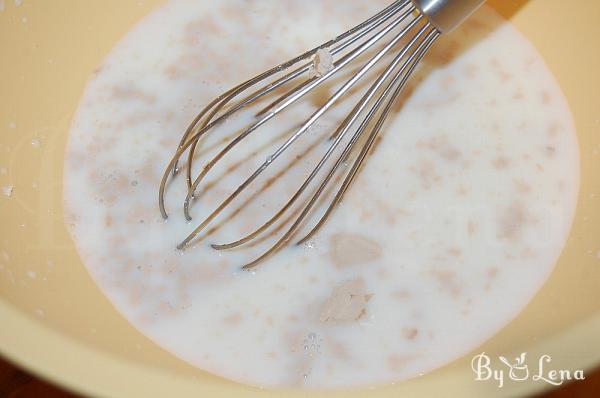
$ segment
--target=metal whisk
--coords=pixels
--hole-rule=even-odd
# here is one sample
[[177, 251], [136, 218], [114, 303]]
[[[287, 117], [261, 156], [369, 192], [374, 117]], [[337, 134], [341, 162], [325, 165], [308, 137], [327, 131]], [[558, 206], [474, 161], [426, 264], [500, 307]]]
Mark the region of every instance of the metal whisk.
[[[280, 220], [295, 204], [320, 173], [345, 137], [347, 141], [337, 158], [316, 185], [313, 193], [286, 230], [269, 249], [256, 259], [246, 264], [245, 269], [254, 267], [286, 244], [314, 209], [323, 192], [335, 181], [342, 182], [324, 213], [304, 238], [299, 240], [299, 245], [311, 238], [330, 217], [359, 172], [397, 98], [420, 61], [441, 34], [451, 31], [479, 7], [485, 0], [397, 0], [380, 12], [352, 29], [312, 50], [256, 76], [219, 96], [198, 114], [185, 132], [173, 157], [166, 168], [159, 189], [159, 205], [163, 218], [168, 218], [164, 197], [168, 179], [177, 175], [180, 160], [187, 151], [186, 178], [188, 190], [183, 206], [186, 219], [191, 220], [190, 207], [198, 188], [208, 174], [220, 160], [249, 136], [345, 68], [367, 58], [357, 71], [280, 146], [244, 181], [228, 196], [177, 246], [182, 250], [199, 235], [227, 207], [327, 112], [334, 106], [387, 55], [394, 58], [378, 76], [331, 136], [329, 148], [296, 192], [274, 215], [251, 233], [231, 243], [211, 246], [218, 250], [230, 249], [249, 243], [262, 235]], [[204, 136], [215, 129], [242, 109], [269, 98], [269, 94], [275, 99], [260, 111], [251, 124], [231, 140], [224, 143], [223, 148], [205, 164], [197, 176], [193, 176], [192, 166], [197, 148]], [[315, 68], [315, 55], [333, 58], [326, 69], [307, 78], [307, 73]], [[353, 151], [359, 151], [350, 168], [341, 168]], [[339, 170], [347, 171], [343, 178], [334, 179]], [[291, 85], [282, 96], [276, 92]], [[351, 130], [353, 135], [346, 137]]]

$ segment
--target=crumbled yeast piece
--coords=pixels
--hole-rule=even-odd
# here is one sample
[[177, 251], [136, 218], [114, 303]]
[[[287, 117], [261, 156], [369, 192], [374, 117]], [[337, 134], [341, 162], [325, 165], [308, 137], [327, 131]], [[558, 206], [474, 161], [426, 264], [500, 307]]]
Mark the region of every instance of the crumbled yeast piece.
[[319, 320], [324, 323], [342, 323], [356, 321], [366, 315], [366, 305], [373, 295], [366, 293], [364, 281], [361, 279], [350, 280], [334, 288], [331, 295], [323, 304], [320, 311]]
[[338, 268], [344, 268], [359, 265], [366, 264], [375, 260], [382, 256], [383, 251], [380, 245], [375, 241], [357, 234], [343, 233], [339, 233], [331, 236], [331, 246], [330, 257], [333, 264]]
[[334, 69], [334, 61], [333, 57], [331, 53], [328, 49], [319, 49], [313, 58], [313, 63], [310, 69], [309, 76], [311, 78], [316, 77], [320, 77]]

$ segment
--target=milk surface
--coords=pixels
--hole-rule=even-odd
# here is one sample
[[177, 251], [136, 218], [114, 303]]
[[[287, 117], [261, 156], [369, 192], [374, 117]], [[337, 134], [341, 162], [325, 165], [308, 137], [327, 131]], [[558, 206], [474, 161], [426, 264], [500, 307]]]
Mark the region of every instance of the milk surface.
[[[520, 312], [548, 277], [566, 240], [573, 216], [579, 181], [577, 140], [569, 109], [557, 84], [538, 53], [523, 36], [489, 9], [483, 8], [459, 30], [435, 44], [390, 117], [370, 158], [330, 221], [306, 245], [286, 247], [250, 272], [239, 269], [274, 241], [268, 239], [253, 247], [217, 253], [209, 244], [235, 241], [264, 223], [294, 193], [330, 144], [327, 138], [353, 103], [344, 103], [322, 119], [246, 194], [214, 225], [220, 227], [197, 240], [183, 252], [175, 248], [222, 199], [259, 166], [292, 128], [323, 102], [305, 101], [263, 129], [211, 173], [192, 207], [193, 220], [187, 223], [180, 209], [186, 192], [183, 174], [168, 185], [166, 202], [170, 218], [165, 222], [158, 211], [157, 192], [161, 176], [189, 122], [212, 98], [234, 85], [345, 30], [388, 5], [388, 1], [311, 1], [226, 0], [209, 2], [170, 1], [143, 20], [119, 42], [89, 82], [72, 126], [65, 166], [65, 196], [67, 220], [80, 254], [91, 275], [123, 316], [163, 348], [201, 369], [240, 382], [267, 387], [334, 388], [381, 385], [420, 375], [465, 354], [497, 332]], [[215, 133], [199, 149], [193, 171], [198, 172], [224, 137]], [[226, 129], [238, 131], [251, 120], [243, 114], [231, 120]], [[266, 182], [284, 168], [286, 172], [271, 185]], [[239, 206], [245, 211], [222, 223]], [[268, 185], [262, 194], [252, 197], [263, 185]], [[316, 221], [317, 211], [303, 232]]]

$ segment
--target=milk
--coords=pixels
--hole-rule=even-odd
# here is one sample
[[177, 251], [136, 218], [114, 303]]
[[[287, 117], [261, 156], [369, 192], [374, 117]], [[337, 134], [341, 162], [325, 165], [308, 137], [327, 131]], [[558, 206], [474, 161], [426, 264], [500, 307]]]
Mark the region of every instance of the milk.
[[[65, 166], [65, 203], [73, 238], [89, 272], [120, 313], [153, 341], [191, 364], [234, 381], [267, 387], [346, 388], [395, 382], [422, 374], [465, 354], [500, 330], [524, 307], [548, 277], [566, 240], [573, 216], [579, 181], [577, 140], [569, 109], [557, 84], [538, 53], [523, 36], [489, 9], [482, 9], [458, 31], [440, 40], [416, 73], [404, 101], [390, 117], [373, 152], [340, 206], [318, 234], [302, 246], [289, 245], [251, 271], [240, 270], [274, 242], [271, 238], [259, 246], [219, 252], [209, 245], [236, 240], [263, 224], [290, 198], [329, 146], [328, 137], [353, 103], [342, 104], [317, 122], [304, 137], [269, 168], [262, 184], [299, 156], [282, 177], [212, 234], [203, 234], [184, 251], [175, 247], [280, 144], [289, 128], [307, 118], [322, 103], [306, 101], [260, 130], [206, 177], [211, 185], [190, 208], [194, 219], [188, 223], [181, 212], [186, 190], [183, 172], [166, 188], [167, 221], [160, 217], [156, 194], [162, 173], [187, 126], [199, 110], [224, 90], [345, 30], [386, 6], [387, 1], [349, 2], [322, 0], [309, 5], [292, 0], [278, 2], [227, 0], [216, 2], [172, 1], [150, 14], [119, 42], [89, 82], [72, 126]], [[201, 148], [193, 169], [197, 174], [223, 136], [214, 133]], [[253, 120], [243, 113], [223, 127], [234, 133]], [[306, 234], [325, 208], [320, 206], [302, 229]], [[228, 168], [255, 149], [262, 150], [229, 173]], [[237, 204], [250, 198], [252, 189]]]

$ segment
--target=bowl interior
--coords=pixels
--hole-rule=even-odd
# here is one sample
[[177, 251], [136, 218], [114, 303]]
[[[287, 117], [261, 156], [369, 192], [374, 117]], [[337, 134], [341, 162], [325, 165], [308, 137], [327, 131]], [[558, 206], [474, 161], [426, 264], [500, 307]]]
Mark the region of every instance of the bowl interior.
[[[193, 368], [152, 343], [124, 320], [104, 297], [85, 270], [64, 225], [62, 210], [62, 179], [64, 150], [70, 121], [88, 77], [119, 38], [146, 13], [159, 4], [160, 0], [84, 2], [57, 0], [50, 2], [25, 2], [19, 7], [8, 1], [0, 17], [0, 57], [3, 61], [0, 76], [0, 165], [8, 171], [0, 176], [0, 186], [14, 186], [12, 196], [0, 195], [0, 320], [0, 354], [69, 388], [98, 396], [197, 396], [202, 393], [223, 396], [279, 396], [282, 392], [264, 391], [232, 383]], [[554, 369], [584, 369], [600, 362], [600, 306], [600, 177], [600, 117], [597, 106], [600, 102], [600, 52], [596, 50], [599, 30], [600, 1], [580, 0], [576, 7], [566, 7], [563, 0], [490, 0], [491, 5], [513, 21], [538, 48], [563, 88], [576, 122], [581, 152], [581, 187], [576, 218], [569, 241], [552, 276], [530, 304], [509, 326], [473, 352], [514, 357], [523, 351], [536, 358], [545, 353], [552, 356]], [[329, 396], [398, 396], [405, 394], [460, 396], [495, 396], [518, 395], [549, 386], [541, 382], [510, 383], [499, 390], [494, 383], [475, 382], [470, 363], [473, 355], [467, 355], [451, 364], [417, 379], [372, 390], [322, 394]], [[34, 136], [42, 141], [39, 149], [30, 145]], [[299, 397], [308, 393], [288, 392]]]

